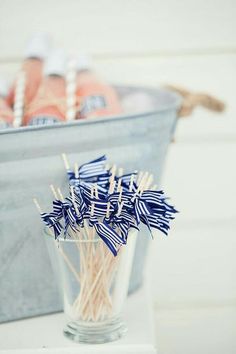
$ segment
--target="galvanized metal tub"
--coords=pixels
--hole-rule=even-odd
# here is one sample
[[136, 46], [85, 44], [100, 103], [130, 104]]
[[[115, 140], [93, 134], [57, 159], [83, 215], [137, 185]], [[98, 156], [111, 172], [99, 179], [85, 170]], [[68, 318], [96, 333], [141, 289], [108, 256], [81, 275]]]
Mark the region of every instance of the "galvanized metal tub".
[[[71, 162], [83, 163], [106, 153], [110, 161], [124, 168], [127, 172], [138, 169], [152, 172], [159, 183], [168, 146], [172, 138], [177, 119], [177, 112], [181, 103], [180, 97], [172, 92], [161, 90], [125, 87], [116, 87], [126, 108], [135, 104], [136, 113], [110, 118], [103, 118], [80, 121], [59, 125], [39, 127], [29, 127], [12, 130], [0, 131], [0, 183], [1, 193], [0, 216], [0, 233], [1, 237], [0, 258], [0, 322], [60, 311], [62, 306], [56, 282], [43, 237], [42, 224], [31, 199], [36, 196], [45, 210], [49, 209], [50, 201], [49, 184], [53, 183], [66, 192], [67, 182], [64, 167], [60, 156], [62, 152], [66, 152]], [[146, 253], [150, 237], [147, 232], [142, 231], [137, 244], [129, 290], [131, 293], [141, 285]], [[144, 104], [139, 103], [143, 100]]]

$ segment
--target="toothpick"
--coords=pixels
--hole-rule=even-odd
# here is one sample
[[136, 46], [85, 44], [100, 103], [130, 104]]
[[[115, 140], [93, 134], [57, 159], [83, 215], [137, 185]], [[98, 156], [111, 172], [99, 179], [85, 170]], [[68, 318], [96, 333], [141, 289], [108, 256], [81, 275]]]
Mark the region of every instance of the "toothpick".
[[94, 216], [94, 209], [95, 207], [94, 203], [91, 203], [91, 216]]
[[77, 215], [79, 215], [79, 212], [78, 207], [75, 200], [74, 187], [72, 186], [70, 186], [70, 189], [72, 197], [72, 202], [75, 209]]
[[107, 203], [106, 217], [107, 218], [109, 218], [110, 206], [110, 202]]
[[145, 188], [143, 189], [149, 189], [150, 185], [152, 184], [153, 180], [154, 179], [153, 174], [150, 174], [145, 185]]
[[118, 181], [117, 188], [117, 192], [120, 192], [121, 184], [122, 182], [123, 168], [119, 168], [118, 173], [119, 178]]
[[38, 201], [36, 198], [33, 198], [33, 201], [36, 207], [40, 214], [42, 214], [43, 213]]
[[130, 179], [129, 192], [132, 192], [133, 186], [135, 176], [136, 175], [132, 174]]
[[[81, 312], [83, 311], [89, 301], [91, 295], [95, 289], [97, 285], [98, 281], [100, 281], [100, 279], [102, 275], [103, 269], [103, 265], [96, 274], [96, 276], [94, 280], [93, 281], [92, 285], [86, 295], [86, 298], [85, 298], [83, 303], [81, 307]], [[107, 261], [106, 259], [105, 264], [106, 266]], [[98, 291], [97, 288], [96, 291]]]
[[136, 196], [140, 193], [140, 195], [141, 195], [145, 184], [149, 174], [150, 173], [146, 172], [143, 174], [142, 172], [142, 177], [139, 183], [137, 190], [132, 198], [132, 200], [134, 200]]
[[117, 188], [117, 192], [120, 192], [120, 190], [122, 187], [121, 188], [122, 178], [120, 178], [118, 179]]
[[94, 190], [95, 198], [98, 199], [99, 198], [97, 186], [95, 184], [94, 186]]
[[138, 188], [137, 192], [140, 193], [138, 192], [142, 192], [143, 189], [149, 174], [148, 172], [145, 172], [143, 175], [139, 185], [138, 184]]
[[123, 201], [118, 205], [118, 209], [117, 216], [120, 216], [123, 206], [125, 202]]
[[68, 159], [66, 154], [64, 153], [61, 154], [64, 164], [65, 168], [67, 171], [70, 170], [70, 167]]
[[91, 200], [94, 196], [94, 187], [92, 184], [90, 191], [90, 194]]
[[111, 194], [114, 192], [116, 184], [117, 183], [113, 180], [110, 185], [110, 189], [109, 187], [110, 191], [110, 195]]
[[119, 195], [119, 199], [118, 199], [121, 204], [122, 197], [122, 193], [123, 189], [124, 188], [120, 187]]
[[116, 165], [113, 165], [112, 170], [111, 168], [112, 173], [109, 180], [110, 184], [108, 193], [111, 194], [114, 190], [114, 178], [116, 170]]
[[50, 188], [56, 200], [57, 199], [58, 201], [59, 198], [55, 189], [54, 185], [52, 184], [51, 183]]
[[59, 196], [62, 202], [63, 200], [64, 202], [64, 198], [61, 191], [59, 187], [57, 189]]
[[142, 171], [140, 171], [137, 178], [137, 184], [139, 185], [142, 179], [144, 172]]
[[68, 266], [71, 271], [74, 275], [77, 281], [80, 283], [80, 279], [79, 275], [72, 264], [67, 256], [64, 251], [62, 247], [62, 245], [58, 248], [59, 250], [59, 251], [63, 257], [64, 259], [64, 260]]

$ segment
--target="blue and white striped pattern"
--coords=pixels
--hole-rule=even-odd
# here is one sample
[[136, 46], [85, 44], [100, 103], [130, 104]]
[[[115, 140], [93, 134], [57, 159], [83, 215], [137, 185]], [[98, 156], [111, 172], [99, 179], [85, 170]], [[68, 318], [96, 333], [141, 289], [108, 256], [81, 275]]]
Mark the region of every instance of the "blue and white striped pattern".
[[[107, 209], [107, 201], [94, 199], [92, 199], [90, 200], [91, 204], [91, 208], [93, 206], [93, 216], [97, 218], [100, 218], [105, 217]], [[91, 209], [90, 207], [85, 214], [84, 217], [90, 217], [91, 215]], [[110, 212], [114, 211], [114, 209], [112, 205], [110, 208]]]
[[63, 229], [63, 228], [60, 222], [57, 217], [57, 214], [53, 213], [41, 213], [41, 217], [43, 221], [47, 227], [52, 228], [54, 233], [55, 239], [57, 239], [61, 233], [61, 232]]
[[101, 175], [103, 175], [106, 173], [105, 166], [107, 160], [105, 155], [96, 159], [84, 164], [80, 166], [78, 171], [79, 173], [79, 178], [85, 180], [87, 180], [96, 177], [96, 178]]
[[151, 211], [148, 205], [144, 200], [137, 196], [134, 201], [134, 212], [137, 224], [140, 224], [140, 217], [143, 215], [151, 215], [152, 212]]
[[41, 216], [45, 224], [53, 230], [56, 239], [64, 230], [64, 235], [70, 237], [70, 231], [77, 232], [84, 227], [84, 219], [89, 220], [90, 227], [94, 227], [98, 235], [105, 243], [115, 257], [120, 245], [126, 243], [130, 229], [134, 229], [139, 230], [140, 223], [146, 224], [151, 234], [153, 229], [157, 229], [167, 235], [170, 227], [170, 223], [174, 218], [174, 214], [177, 213], [174, 207], [168, 204], [163, 191], [143, 190], [138, 190], [137, 180], [137, 172], [114, 177], [115, 187], [114, 192], [110, 193], [111, 171], [106, 169], [106, 156], [104, 155], [79, 167], [78, 172], [78, 178], [75, 178], [75, 173], [68, 170], [67, 173], [70, 185], [73, 186], [73, 196], [71, 190], [69, 196], [64, 201], [56, 200], [53, 203], [53, 212], [48, 214], [44, 213]]
[[125, 242], [122, 237], [118, 235], [116, 231], [114, 229], [104, 222], [103, 223], [99, 222], [98, 222], [94, 224], [95, 229], [98, 235], [105, 243], [113, 254], [115, 256], [117, 256], [117, 249], [119, 245], [125, 244]]
[[[135, 178], [133, 180], [133, 184], [131, 192], [135, 192], [137, 189], [136, 181], [137, 173], [138, 172], [134, 172], [132, 173], [127, 174], [117, 177], [116, 175], [115, 179], [118, 183], [119, 179], [121, 179], [121, 186], [122, 186], [124, 191], [129, 192], [130, 190], [131, 178]], [[133, 176], [135, 177], [132, 177]]]

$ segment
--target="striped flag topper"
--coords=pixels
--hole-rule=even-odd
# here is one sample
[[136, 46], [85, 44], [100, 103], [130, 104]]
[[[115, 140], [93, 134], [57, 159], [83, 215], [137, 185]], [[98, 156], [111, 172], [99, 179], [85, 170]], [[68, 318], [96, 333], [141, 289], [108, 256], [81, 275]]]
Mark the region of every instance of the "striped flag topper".
[[153, 181], [153, 176], [147, 172], [135, 172], [127, 174], [123, 174], [123, 169], [117, 169], [115, 165], [109, 168], [105, 154], [103, 156], [84, 164], [79, 167], [75, 164], [75, 170], [70, 169], [68, 161], [64, 164], [66, 165], [69, 188], [69, 196], [64, 198], [60, 192], [59, 198], [56, 192], [54, 194], [56, 198], [53, 202], [53, 210], [49, 213], [44, 213], [40, 210], [42, 219], [46, 226], [51, 229], [56, 239], [61, 237], [70, 238], [75, 234], [80, 238], [80, 231], [86, 226], [95, 230], [97, 237], [101, 238], [112, 253], [116, 256], [120, 246], [126, 244], [129, 233], [131, 229], [139, 230], [139, 225], [142, 223], [146, 225], [152, 235], [153, 228], [167, 235], [170, 228], [170, 222], [175, 218], [176, 209], [168, 203], [163, 191], [157, 191], [156, 186], [152, 185]]

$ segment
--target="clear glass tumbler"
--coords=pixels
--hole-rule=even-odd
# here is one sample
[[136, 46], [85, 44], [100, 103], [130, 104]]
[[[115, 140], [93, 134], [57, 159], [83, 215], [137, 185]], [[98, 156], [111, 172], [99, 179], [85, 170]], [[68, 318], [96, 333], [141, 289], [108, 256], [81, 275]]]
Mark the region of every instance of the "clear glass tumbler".
[[126, 245], [122, 245], [116, 258], [111, 252], [102, 240], [93, 232], [92, 236], [82, 228], [79, 237], [59, 238], [56, 242], [50, 234], [46, 232], [46, 238], [51, 260], [62, 290], [64, 302], [64, 311], [69, 320], [64, 330], [65, 336], [75, 341], [83, 343], [103, 343], [113, 341], [123, 336], [127, 332], [127, 327], [122, 318], [122, 310], [127, 295], [130, 275], [137, 234], [135, 230], [131, 231]]

